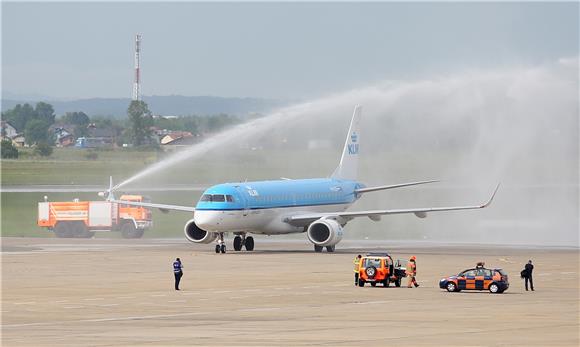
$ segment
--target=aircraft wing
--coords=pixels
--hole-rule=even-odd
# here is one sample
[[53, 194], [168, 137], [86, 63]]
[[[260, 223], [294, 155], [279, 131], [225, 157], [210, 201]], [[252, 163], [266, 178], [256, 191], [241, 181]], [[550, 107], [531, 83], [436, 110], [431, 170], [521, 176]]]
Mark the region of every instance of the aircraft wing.
[[137, 202], [121, 200], [107, 200], [112, 202], [125, 205], [143, 207], [154, 208], [158, 208], [163, 212], [167, 212], [171, 210], [186, 212], [194, 212], [196, 208], [189, 206], [171, 205], [163, 204], [149, 203], [141, 202]]
[[347, 221], [359, 217], [368, 217], [375, 221], [379, 221], [382, 215], [413, 213], [418, 217], [425, 218], [427, 213], [432, 212], [462, 210], [479, 209], [488, 207], [491, 203], [499, 187], [499, 183], [492, 195], [486, 203], [480, 205], [464, 206], [440, 207], [415, 208], [409, 209], [376, 210], [346, 212], [326, 213], [312, 213], [290, 216], [284, 220], [289, 224], [298, 225], [304, 225], [322, 218], [342, 218]]

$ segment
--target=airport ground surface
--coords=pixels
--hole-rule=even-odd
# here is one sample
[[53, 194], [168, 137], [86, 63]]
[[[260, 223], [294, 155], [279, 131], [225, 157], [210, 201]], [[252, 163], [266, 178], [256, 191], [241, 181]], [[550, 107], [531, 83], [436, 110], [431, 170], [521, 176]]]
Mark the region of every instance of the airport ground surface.
[[[579, 346], [579, 249], [518, 248], [410, 243], [380, 243], [381, 248], [390, 250], [394, 257], [417, 256], [419, 288], [353, 287], [352, 257], [357, 254], [375, 249], [378, 243], [343, 241], [334, 254], [314, 254], [308, 241], [256, 240], [256, 251], [218, 255], [212, 252], [212, 245], [194, 245], [182, 240], [58, 239], [2, 238], [2, 346], [295, 346], [310, 345], [337, 346], [441, 346], [445, 345], [494, 346]], [[511, 286], [506, 293], [498, 295], [482, 292], [447, 293], [438, 288], [438, 279], [473, 266], [481, 259], [490, 267], [502, 267], [510, 274]], [[535, 292], [526, 292], [518, 273], [530, 257], [535, 263]], [[174, 291], [171, 264], [176, 256], [182, 259], [185, 267], [181, 291]]]

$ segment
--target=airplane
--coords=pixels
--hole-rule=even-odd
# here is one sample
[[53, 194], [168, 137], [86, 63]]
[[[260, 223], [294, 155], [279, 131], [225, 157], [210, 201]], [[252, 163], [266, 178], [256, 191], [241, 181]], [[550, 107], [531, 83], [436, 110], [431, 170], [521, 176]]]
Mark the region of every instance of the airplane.
[[193, 213], [193, 218], [186, 222], [184, 229], [185, 236], [190, 242], [208, 244], [216, 241], [215, 253], [227, 253], [223, 235], [230, 232], [235, 235], [233, 245], [235, 251], [241, 251], [243, 247], [248, 251], [254, 250], [254, 238], [248, 234], [276, 235], [295, 233], [306, 233], [308, 239], [314, 246], [314, 252], [322, 252], [325, 247], [328, 252], [334, 252], [336, 245], [342, 240], [345, 225], [354, 218], [367, 217], [374, 221], [379, 221], [383, 215], [402, 214], [411, 213], [420, 218], [425, 218], [427, 213], [445, 211], [479, 209], [489, 207], [499, 187], [499, 183], [488, 201], [480, 205], [381, 210], [347, 211], [350, 206], [365, 194], [378, 191], [438, 182], [434, 180], [419, 181], [399, 184], [368, 187], [357, 180], [358, 162], [361, 140], [360, 132], [361, 106], [357, 105], [354, 110], [339, 165], [329, 178], [297, 179], [288, 179], [218, 184], [205, 190], [195, 207], [141, 202], [130, 202], [114, 199], [112, 183], [108, 192], [108, 200], [121, 204], [158, 208], [165, 213], [171, 210]]

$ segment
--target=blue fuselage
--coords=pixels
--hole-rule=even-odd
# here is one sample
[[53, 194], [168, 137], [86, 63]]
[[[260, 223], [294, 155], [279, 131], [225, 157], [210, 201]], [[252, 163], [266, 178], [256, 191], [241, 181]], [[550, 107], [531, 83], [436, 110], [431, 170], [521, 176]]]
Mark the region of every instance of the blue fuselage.
[[365, 187], [357, 181], [322, 178], [314, 179], [261, 181], [238, 183], [229, 183], [212, 186], [205, 191], [196, 206], [195, 217], [196, 224], [205, 230], [218, 232], [225, 231], [250, 231], [268, 234], [295, 232], [304, 230], [281, 222], [283, 216], [303, 212], [320, 212], [344, 210], [360, 197], [354, 190]]

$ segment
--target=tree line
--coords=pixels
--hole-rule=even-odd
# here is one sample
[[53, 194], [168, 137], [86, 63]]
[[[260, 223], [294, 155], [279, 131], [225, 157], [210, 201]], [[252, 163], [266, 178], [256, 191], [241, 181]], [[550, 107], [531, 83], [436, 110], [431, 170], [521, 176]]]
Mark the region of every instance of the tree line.
[[[72, 131], [75, 138], [89, 136], [89, 125], [98, 128], [112, 129], [117, 135], [118, 144], [129, 143], [135, 146], [155, 146], [157, 142], [153, 140], [153, 129], [166, 129], [170, 131], [185, 131], [195, 134], [203, 134], [216, 132], [228, 126], [240, 123], [241, 119], [235, 116], [223, 114], [204, 116], [193, 115], [189, 116], [171, 117], [153, 116], [147, 105], [144, 101], [137, 101], [133, 100], [127, 110], [127, 119], [122, 120], [100, 117], [90, 117], [83, 112], [67, 112], [58, 118], [55, 115], [53, 106], [44, 102], [38, 102], [34, 107], [27, 103], [17, 105], [1, 114], [2, 120], [7, 122], [15, 128], [19, 134], [23, 134], [26, 142], [30, 146], [44, 148], [53, 146], [55, 142], [55, 133], [48, 130], [52, 127], [57, 129], [59, 125], [73, 127]], [[17, 150], [9, 148], [13, 145], [2, 142], [2, 158], [5, 153], [11, 157], [17, 156]], [[5, 131], [3, 127], [1, 136], [5, 137]], [[44, 150], [43, 153], [49, 152], [49, 156], [52, 151]]]

